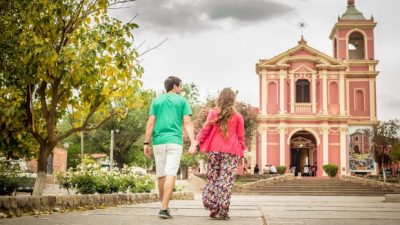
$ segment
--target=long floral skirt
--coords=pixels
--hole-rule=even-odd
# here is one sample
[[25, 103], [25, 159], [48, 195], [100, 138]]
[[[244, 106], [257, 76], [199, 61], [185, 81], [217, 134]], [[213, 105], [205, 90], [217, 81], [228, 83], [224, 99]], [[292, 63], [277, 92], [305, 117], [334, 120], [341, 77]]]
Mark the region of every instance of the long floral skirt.
[[203, 196], [202, 198], [204, 207], [210, 210], [210, 217], [219, 219], [223, 219], [228, 218], [229, 206], [230, 204], [231, 194], [235, 178], [235, 176], [239, 158], [239, 156], [226, 153], [216, 152], [210, 152], [208, 155], [208, 164], [207, 183], [204, 189]]

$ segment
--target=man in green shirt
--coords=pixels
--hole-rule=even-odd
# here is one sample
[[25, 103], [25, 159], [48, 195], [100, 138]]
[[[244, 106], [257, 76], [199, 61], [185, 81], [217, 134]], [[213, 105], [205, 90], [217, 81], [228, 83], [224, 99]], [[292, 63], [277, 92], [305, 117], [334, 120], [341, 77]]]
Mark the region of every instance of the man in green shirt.
[[178, 77], [170, 76], [165, 80], [164, 85], [167, 93], [161, 95], [154, 99], [151, 105], [148, 122], [147, 121], [144, 143], [144, 154], [148, 159], [151, 153], [150, 140], [152, 137], [153, 148], [156, 165], [156, 175], [158, 179], [158, 186], [161, 203], [161, 208], [159, 213], [159, 217], [166, 219], [172, 218], [168, 210], [168, 206], [173, 190], [183, 148], [183, 138], [182, 125], [185, 129], [186, 133], [190, 140], [191, 144], [188, 151], [193, 155], [196, 151], [197, 142], [194, 136], [193, 125], [191, 119], [192, 112], [188, 102], [184, 97], [179, 95], [182, 90], [182, 81]]

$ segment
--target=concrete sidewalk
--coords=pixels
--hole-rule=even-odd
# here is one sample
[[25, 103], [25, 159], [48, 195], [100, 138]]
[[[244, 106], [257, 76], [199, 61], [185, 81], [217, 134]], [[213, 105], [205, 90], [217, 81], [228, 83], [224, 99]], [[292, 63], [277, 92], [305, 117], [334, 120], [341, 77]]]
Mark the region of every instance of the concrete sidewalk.
[[60, 213], [56, 213], [49, 215], [40, 215], [39, 217], [25, 216], [18, 218], [0, 220], [0, 225], [97, 225], [153, 225], [158, 223], [167, 225], [171, 224], [180, 225], [195, 225], [218, 224], [243, 225], [280, 225], [284, 224], [295, 225], [303, 224], [316, 225], [346, 224], [363, 225], [374, 225], [379, 224], [396, 225], [400, 224], [400, 203], [383, 203], [384, 197], [354, 197], [332, 196], [240, 196], [236, 195], [232, 197], [232, 204], [230, 210], [230, 215], [231, 219], [228, 221], [221, 221], [213, 220], [208, 217], [208, 211], [204, 210], [201, 203], [201, 195], [196, 193], [194, 201], [171, 201], [171, 213], [175, 218], [171, 220], [158, 219], [157, 215], [159, 208], [159, 203], [151, 203], [136, 205], [132, 205], [87, 211], [80, 212]]

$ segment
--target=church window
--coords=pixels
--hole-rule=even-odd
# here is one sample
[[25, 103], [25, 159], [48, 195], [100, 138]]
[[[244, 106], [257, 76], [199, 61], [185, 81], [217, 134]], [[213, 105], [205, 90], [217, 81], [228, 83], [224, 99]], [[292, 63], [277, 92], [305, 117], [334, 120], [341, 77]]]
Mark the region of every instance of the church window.
[[296, 81], [296, 102], [299, 103], [309, 103], [310, 101], [310, 82], [307, 80], [303, 79]]

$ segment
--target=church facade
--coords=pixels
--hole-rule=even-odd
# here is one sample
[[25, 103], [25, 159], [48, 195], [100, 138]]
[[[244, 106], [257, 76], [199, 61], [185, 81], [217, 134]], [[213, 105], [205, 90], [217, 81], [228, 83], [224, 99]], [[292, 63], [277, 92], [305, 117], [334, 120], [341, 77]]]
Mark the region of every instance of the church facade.
[[347, 11], [340, 16], [332, 29], [329, 37], [332, 42], [332, 57], [308, 45], [303, 36], [296, 46], [272, 58], [259, 60], [256, 66], [256, 72], [259, 78], [259, 130], [256, 143], [256, 163], [262, 168], [266, 165], [283, 165], [287, 168], [286, 173], [290, 172], [291, 167], [302, 174], [305, 166], [317, 165], [317, 176], [326, 176], [321, 167], [326, 164], [336, 164], [339, 169], [338, 174], [363, 173], [376, 174], [376, 169], [371, 150], [370, 136], [372, 127], [377, 121], [376, 98], [376, 78], [378, 74], [376, 67], [378, 63], [374, 55], [374, 29], [376, 24], [373, 18], [367, 19], [356, 9], [354, 0], [348, 0]]

